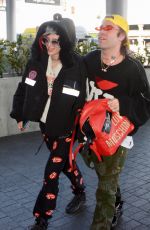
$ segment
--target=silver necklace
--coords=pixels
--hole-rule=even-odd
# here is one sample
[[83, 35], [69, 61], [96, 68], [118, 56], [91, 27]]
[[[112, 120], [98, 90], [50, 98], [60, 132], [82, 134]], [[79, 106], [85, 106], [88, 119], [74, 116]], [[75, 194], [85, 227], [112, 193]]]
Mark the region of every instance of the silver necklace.
[[116, 57], [115, 56], [111, 56], [111, 60], [109, 65], [104, 64], [102, 60], [102, 56], [101, 59], [101, 69], [103, 72], [107, 72], [108, 68], [112, 66], [112, 64], [116, 61]]

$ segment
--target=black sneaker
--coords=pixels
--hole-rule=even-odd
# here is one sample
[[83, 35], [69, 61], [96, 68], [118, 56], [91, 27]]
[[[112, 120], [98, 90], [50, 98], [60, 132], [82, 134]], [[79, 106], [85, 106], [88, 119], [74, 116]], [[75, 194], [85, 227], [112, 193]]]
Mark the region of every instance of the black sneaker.
[[33, 225], [29, 227], [28, 226], [28, 230], [47, 230], [48, 225], [48, 221], [42, 218], [37, 218], [35, 221], [34, 225]]
[[71, 214], [75, 213], [76, 212], [84, 205], [86, 201], [86, 197], [85, 192], [84, 192], [80, 194], [76, 194], [73, 198], [69, 203], [66, 208], [66, 213]]
[[116, 205], [116, 209], [112, 222], [112, 228], [110, 229], [113, 229], [117, 224], [120, 217], [123, 213], [122, 206], [123, 208], [123, 201], [121, 201]]

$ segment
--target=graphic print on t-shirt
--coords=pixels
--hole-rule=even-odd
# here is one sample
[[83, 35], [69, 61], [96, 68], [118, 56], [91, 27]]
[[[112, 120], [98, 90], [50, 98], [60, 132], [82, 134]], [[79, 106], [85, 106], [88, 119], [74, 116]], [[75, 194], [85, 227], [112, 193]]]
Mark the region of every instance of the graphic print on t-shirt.
[[99, 77], [95, 77], [96, 82], [92, 81], [89, 81], [87, 78], [87, 101], [89, 101], [93, 99], [97, 99], [100, 97], [98, 96], [103, 96], [105, 98], [113, 99], [114, 97], [114, 96], [106, 92], [106, 91], [114, 88], [118, 86], [118, 84], [114, 82], [106, 80], [103, 80], [103, 79]]

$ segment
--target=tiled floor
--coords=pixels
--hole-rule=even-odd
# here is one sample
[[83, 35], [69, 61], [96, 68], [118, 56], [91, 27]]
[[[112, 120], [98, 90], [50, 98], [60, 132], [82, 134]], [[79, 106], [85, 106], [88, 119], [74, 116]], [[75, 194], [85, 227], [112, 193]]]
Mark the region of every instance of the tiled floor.
[[[41, 142], [41, 137], [39, 132], [34, 132], [13, 136], [0, 138], [0, 230], [22, 230], [27, 228], [27, 226], [33, 223], [32, 210], [35, 200], [41, 185], [44, 167], [49, 154], [48, 151], [44, 145], [38, 155], [34, 155]], [[121, 185], [123, 197], [125, 201], [124, 208], [124, 213], [120, 220], [116, 230], [129, 230], [133, 229], [138, 230], [150, 230], [150, 122], [147, 122], [137, 133], [134, 138], [135, 142], [135, 146], [129, 153], [123, 173], [121, 175]], [[75, 215], [69, 215], [65, 214], [65, 207], [72, 196], [68, 179], [63, 175], [61, 175], [60, 182], [60, 190], [56, 210], [49, 226], [49, 229], [55, 230], [89, 230], [95, 205], [95, 192], [97, 184], [97, 178], [94, 171], [86, 167], [80, 156], [78, 156], [78, 163], [83, 174], [86, 185], [87, 197], [87, 202], [85, 207], [80, 212]]]

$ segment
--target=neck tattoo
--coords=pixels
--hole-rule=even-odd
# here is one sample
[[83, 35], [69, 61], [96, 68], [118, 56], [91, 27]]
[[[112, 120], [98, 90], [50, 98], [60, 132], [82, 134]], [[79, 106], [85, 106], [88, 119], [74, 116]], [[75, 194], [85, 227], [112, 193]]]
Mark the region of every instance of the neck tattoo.
[[107, 65], [103, 63], [102, 58], [101, 56], [101, 69], [103, 72], [107, 72], [108, 69], [114, 64], [117, 59], [115, 56], [111, 56], [111, 60], [109, 64]]

